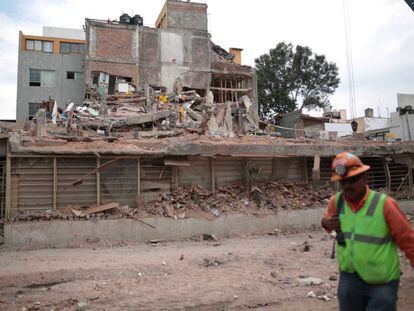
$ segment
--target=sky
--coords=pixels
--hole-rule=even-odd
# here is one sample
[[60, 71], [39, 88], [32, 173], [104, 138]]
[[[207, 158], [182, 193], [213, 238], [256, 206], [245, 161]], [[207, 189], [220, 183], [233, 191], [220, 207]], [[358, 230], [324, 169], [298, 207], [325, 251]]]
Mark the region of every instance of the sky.
[[[329, 98], [334, 109], [347, 109], [349, 118], [349, 103], [344, 22], [343, 0], [259, 0], [251, 1], [229, 0], [198, 0], [208, 4], [208, 27], [213, 41], [226, 49], [233, 47], [243, 48], [242, 57], [243, 64], [254, 66], [254, 59], [265, 53], [282, 41], [308, 46], [317, 54], [324, 54], [328, 60], [338, 65], [341, 82], [335, 94]], [[403, 0], [347, 0], [349, 8], [351, 39], [354, 73], [355, 98], [357, 115], [362, 116], [365, 108], [372, 107], [376, 116], [386, 117], [388, 112], [395, 111], [397, 104], [397, 93], [414, 93], [414, 13]], [[0, 0], [0, 97], [0, 119], [14, 119], [16, 107], [18, 43], [19, 31], [31, 35], [42, 35], [42, 26], [66, 27], [82, 29], [85, 18], [108, 19], [118, 19], [122, 13], [139, 14], [144, 17], [144, 25], [153, 27], [165, 0], [122, 0], [118, 1], [94, 0]]]

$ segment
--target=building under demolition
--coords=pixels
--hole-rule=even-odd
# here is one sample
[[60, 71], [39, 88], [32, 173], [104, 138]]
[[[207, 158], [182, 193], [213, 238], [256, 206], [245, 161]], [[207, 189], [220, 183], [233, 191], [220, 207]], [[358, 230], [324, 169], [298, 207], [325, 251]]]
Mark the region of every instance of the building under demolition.
[[232, 102], [246, 94], [253, 104], [252, 117], [257, 124], [257, 96], [256, 77], [253, 68], [241, 65], [241, 49], [231, 48], [229, 53], [211, 41], [207, 28], [207, 4], [167, 0], [159, 15], [154, 28], [143, 26], [143, 18], [138, 15], [131, 17], [124, 13], [118, 21], [86, 19], [84, 28], [86, 33], [86, 43], [82, 31], [48, 27], [44, 27], [43, 36], [30, 36], [20, 33], [17, 108], [17, 122], [23, 122], [34, 115], [43, 100], [54, 99], [63, 110], [72, 102], [78, 104], [82, 102], [84, 86], [88, 95], [95, 90], [103, 101], [109, 95], [141, 89], [147, 86], [170, 93], [183, 90], [196, 90], [199, 95], [205, 96], [207, 91], [211, 91], [216, 103]]
[[[280, 208], [291, 208], [297, 195], [307, 192], [294, 187], [289, 191], [283, 190], [276, 181], [286, 180], [301, 185], [330, 186], [328, 196], [337, 186], [329, 183], [331, 158], [341, 151], [350, 151], [361, 157], [370, 166], [369, 183], [372, 188], [413, 195], [414, 143], [365, 141], [352, 136], [344, 140], [335, 136], [292, 139], [280, 138], [268, 128], [259, 130], [255, 74], [252, 68], [235, 62], [240, 56], [237, 49], [230, 54], [213, 43], [207, 30], [207, 5], [198, 3], [167, 0], [157, 20], [155, 28], [144, 27], [140, 16], [130, 17], [124, 14], [119, 21], [86, 19], [86, 49], [84, 73], [86, 98], [80, 103], [70, 104], [58, 113], [56, 102], [52, 99], [37, 112], [34, 122], [28, 122], [23, 129], [2, 124], [3, 193], [2, 214], [9, 218], [26, 220], [24, 214], [39, 211], [61, 212], [66, 211], [76, 216], [85, 208], [95, 208], [110, 203], [125, 207], [129, 214], [158, 205], [158, 215], [175, 215], [174, 210], [181, 210], [183, 204], [168, 198], [170, 193], [192, 185], [205, 190], [204, 198], [210, 197], [208, 205], [202, 204], [197, 193], [193, 194], [191, 209], [202, 208], [218, 217], [227, 208], [242, 200], [250, 207], [244, 196], [235, 195], [225, 187], [234, 183], [239, 188], [248, 185], [246, 197], [261, 197], [261, 182], [268, 182], [270, 198], [262, 198], [267, 206], [276, 212]], [[300, 123], [319, 130], [322, 119], [300, 117]], [[230, 194], [232, 203], [223, 199]], [[255, 208], [259, 208], [261, 200], [257, 200]]]

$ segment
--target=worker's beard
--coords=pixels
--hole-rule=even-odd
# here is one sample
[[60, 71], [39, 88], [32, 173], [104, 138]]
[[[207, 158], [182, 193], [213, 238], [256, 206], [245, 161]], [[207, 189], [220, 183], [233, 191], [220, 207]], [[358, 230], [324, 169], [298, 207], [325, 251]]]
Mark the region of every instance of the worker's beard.
[[352, 202], [356, 202], [360, 200], [364, 197], [365, 193], [365, 187], [361, 190], [355, 187], [344, 187], [343, 190], [345, 197]]

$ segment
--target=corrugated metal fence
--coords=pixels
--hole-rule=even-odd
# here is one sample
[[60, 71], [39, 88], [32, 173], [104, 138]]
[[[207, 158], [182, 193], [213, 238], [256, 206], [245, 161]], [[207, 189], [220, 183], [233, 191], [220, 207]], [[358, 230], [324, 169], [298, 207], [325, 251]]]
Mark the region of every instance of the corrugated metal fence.
[[[114, 158], [100, 157], [15, 157], [11, 157], [10, 196], [10, 207], [8, 211], [12, 214], [18, 211], [56, 209], [64, 208], [71, 205], [89, 205], [116, 201], [131, 207], [136, 207], [136, 199], [139, 194], [145, 202], [153, 201], [157, 196], [172, 191], [179, 185], [186, 185], [197, 184], [208, 189], [219, 187], [231, 182], [240, 181], [243, 168], [250, 160], [261, 169], [260, 180], [270, 180], [287, 179], [302, 182], [314, 182], [320, 184], [330, 182], [331, 168], [331, 157], [322, 157], [320, 163], [320, 181], [312, 181], [313, 158], [297, 157], [251, 158], [231, 157], [191, 157], [185, 158], [185, 164], [165, 165], [165, 158], [131, 157]], [[397, 191], [408, 184], [407, 177], [408, 169], [405, 165], [387, 161], [381, 157], [363, 157], [363, 161], [371, 166], [368, 179], [368, 183], [372, 188], [377, 189], [388, 187]], [[0, 172], [3, 177], [0, 181], [1, 189], [4, 194], [4, 170], [5, 164], [3, 160], [0, 164]], [[4, 208], [4, 196], [2, 198], [0, 207]]]

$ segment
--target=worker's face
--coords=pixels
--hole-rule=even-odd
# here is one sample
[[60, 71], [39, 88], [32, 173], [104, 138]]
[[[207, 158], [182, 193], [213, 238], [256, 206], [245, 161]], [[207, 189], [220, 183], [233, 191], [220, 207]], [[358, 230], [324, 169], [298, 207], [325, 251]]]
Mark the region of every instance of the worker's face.
[[352, 201], [356, 201], [362, 199], [362, 198], [365, 194], [367, 177], [366, 173], [362, 173], [362, 174], [357, 175], [340, 181], [341, 186], [344, 193], [347, 198]]

